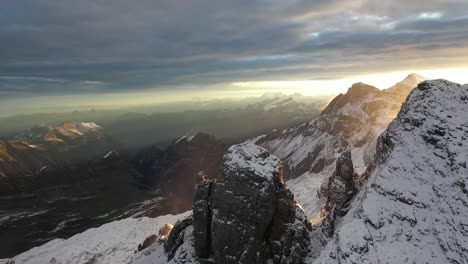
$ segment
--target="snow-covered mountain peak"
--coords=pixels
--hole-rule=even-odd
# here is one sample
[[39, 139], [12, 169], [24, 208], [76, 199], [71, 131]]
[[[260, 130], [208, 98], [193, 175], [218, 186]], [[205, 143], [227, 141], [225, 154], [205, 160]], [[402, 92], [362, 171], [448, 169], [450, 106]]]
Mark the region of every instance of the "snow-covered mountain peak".
[[88, 138], [100, 138], [104, 136], [104, 129], [96, 124], [94, 123], [86, 123], [80, 122], [66, 121], [60, 126], [54, 126], [47, 124], [43, 124], [39, 126], [36, 126], [28, 130], [24, 133], [15, 137], [16, 139], [29, 142], [34, 144], [47, 143], [62, 143], [68, 141], [84, 140]]
[[[319, 189], [320, 185], [333, 174], [337, 157], [346, 151], [351, 151], [353, 163], [358, 173], [364, 172], [373, 159], [378, 136], [385, 130], [390, 122], [397, 116], [402, 104], [410, 92], [416, 85], [412, 87], [406, 85], [396, 84], [397, 90], [393, 91], [387, 90], [380, 90], [372, 86], [362, 83], [356, 83], [349, 88], [347, 93], [341, 94], [334, 98], [322, 112], [320, 116], [299, 126], [279, 131], [274, 131], [256, 140], [257, 144], [267, 149], [280, 158], [284, 163], [286, 178], [301, 178], [288, 183], [298, 199], [312, 218], [316, 214], [321, 203], [320, 199], [310, 194]], [[307, 190], [303, 183], [308, 182]], [[410, 75], [411, 79], [418, 76]]]
[[419, 83], [424, 81], [428, 79], [416, 73], [411, 73], [403, 80], [398, 83], [400, 84], [404, 84], [409, 86], [413, 86], [414, 87], [419, 84]]
[[403, 101], [404, 101], [413, 88], [414, 88], [420, 83], [428, 79], [424, 77], [415, 73], [411, 73], [404, 79], [393, 86], [389, 88], [384, 90], [385, 91], [391, 93], [393, 93], [399, 95], [399, 99]]
[[468, 259], [468, 227], [468, 198], [467, 194], [468, 152], [466, 144], [468, 132], [468, 87], [442, 80], [421, 82], [412, 92], [403, 106], [398, 116], [380, 137], [376, 154], [376, 161], [369, 173], [367, 184], [357, 195], [351, 206], [352, 210], [344, 217], [337, 227], [334, 237], [314, 263], [466, 263]]
[[379, 89], [373, 86], [360, 82], [353, 84], [348, 90], [346, 94], [348, 97], [353, 98], [360, 98], [370, 95], [368, 94], [373, 94], [378, 93], [381, 91]]

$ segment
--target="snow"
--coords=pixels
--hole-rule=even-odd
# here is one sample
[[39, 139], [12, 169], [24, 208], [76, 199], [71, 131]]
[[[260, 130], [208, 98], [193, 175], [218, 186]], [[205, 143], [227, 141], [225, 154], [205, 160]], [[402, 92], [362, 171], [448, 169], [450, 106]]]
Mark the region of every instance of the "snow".
[[406, 86], [414, 87], [421, 82], [426, 80], [426, 78], [420, 75], [413, 73], [409, 75], [408, 75], [404, 80], [398, 83], [399, 84], [408, 85]]
[[299, 177], [286, 182], [286, 187], [292, 191], [296, 199], [300, 205], [304, 210], [308, 218], [311, 219], [319, 212], [321, 206], [326, 200], [318, 198], [317, 193], [320, 187], [323, 180], [324, 176], [317, 174], [307, 172]]
[[84, 133], [89, 131], [93, 131], [94, 132], [98, 131], [102, 129], [99, 125], [96, 124], [91, 122], [91, 123], [78, 122], [77, 124], [76, 122], [76, 126], [79, 132]]
[[272, 155], [265, 149], [256, 145], [248, 143], [241, 143], [243, 144], [234, 145], [229, 148], [224, 156], [224, 160], [223, 164], [227, 169], [236, 171], [240, 169], [248, 170], [255, 172], [256, 175], [267, 178], [272, 179], [277, 172], [280, 171], [281, 166], [281, 162], [276, 156]]
[[188, 142], [189, 142], [196, 136], [183, 136], [181, 137], [174, 142], [174, 143], [178, 143], [184, 140]]
[[187, 136], [183, 136], [181, 137], [174, 142], [174, 143], [178, 143], [183, 140], [187, 138]]
[[198, 264], [194, 246], [193, 231], [193, 226], [189, 225], [183, 232], [184, 232], [183, 242], [180, 246], [175, 252], [174, 257], [171, 261], [167, 261], [168, 256], [165, 252], [164, 247], [162, 243], [156, 243], [139, 253], [134, 256], [128, 264], [172, 264], [180, 263], [191, 264]]
[[177, 215], [166, 215], [153, 218], [144, 217], [142, 218], [129, 218], [105, 224], [97, 228], [93, 228], [79, 234], [77, 234], [67, 239], [55, 239], [43, 245], [29, 250], [15, 257], [15, 264], [44, 264], [48, 263], [65, 264], [97, 263], [101, 264], [126, 263], [133, 257], [138, 245], [144, 241], [144, 239], [153, 234], [157, 235], [160, 229], [167, 223], [174, 223], [178, 220], [186, 217], [191, 214], [191, 210], [185, 213]]
[[276, 108], [280, 107], [293, 102], [293, 99], [289, 97], [285, 98], [283, 98], [277, 97], [279, 98], [275, 98], [270, 101], [266, 101], [268, 102], [263, 106], [264, 111], [269, 111]]
[[113, 153], [113, 151], [109, 151], [104, 157], [104, 159], [106, 159], [110, 157]]
[[360, 191], [352, 203], [351, 210], [337, 226], [334, 237], [313, 263], [468, 263], [468, 199], [466, 186], [468, 171], [468, 151], [466, 143], [468, 132], [468, 87], [440, 80], [426, 82], [412, 92], [398, 116], [383, 134], [387, 142], [393, 142], [393, 147], [388, 154], [380, 153], [382, 160], [377, 165], [364, 188]]

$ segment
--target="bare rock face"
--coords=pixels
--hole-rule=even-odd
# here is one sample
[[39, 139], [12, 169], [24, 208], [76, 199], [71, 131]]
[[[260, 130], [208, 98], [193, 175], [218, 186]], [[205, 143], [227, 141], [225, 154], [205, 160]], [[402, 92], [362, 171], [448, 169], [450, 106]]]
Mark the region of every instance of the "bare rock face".
[[211, 206], [209, 201], [213, 183], [212, 181], [203, 179], [196, 187], [195, 197], [194, 201], [193, 212], [193, 218], [197, 220], [193, 222], [194, 228], [194, 232], [193, 234], [195, 242], [195, 250], [197, 255], [201, 258], [208, 258], [210, 253], [211, 246], [209, 242], [210, 241], [211, 217]]
[[179, 221], [177, 221], [164, 244], [165, 251], [167, 252], [169, 260], [173, 258], [178, 248], [184, 243], [185, 233], [188, 232], [188, 228], [192, 223], [192, 219], [193, 218], [189, 217]]
[[326, 202], [322, 209], [322, 213], [324, 213], [324, 219], [322, 223], [322, 226], [326, 234], [330, 236], [333, 234], [335, 217], [337, 216], [341, 217], [345, 215], [349, 209], [350, 202], [358, 190], [355, 187], [354, 179], [355, 173], [351, 156], [351, 152], [347, 151], [340, 155], [336, 163], [336, 169], [334, 173], [330, 178], [326, 190]]
[[353, 180], [355, 173], [354, 174], [353, 163], [351, 158], [351, 154], [348, 150], [340, 156], [337, 161], [336, 170], [329, 182], [329, 190], [328, 203], [332, 204], [335, 209], [336, 215], [343, 216], [348, 211], [349, 203], [356, 191], [355, 185]]
[[168, 236], [172, 230], [173, 229], [173, 225], [169, 224], [166, 224], [160, 229], [159, 234], [162, 238], [163, 236], [163, 238]]
[[157, 236], [153, 234], [145, 239], [142, 244], [139, 244], [138, 247], [137, 251], [139, 252], [145, 249], [156, 242], [158, 238]]
[[[303, 211], [295, 201], [293, 195], [285, 186], [282, 179], [280, 160], [261, 147], [250, 144], [239, 144], [229, 148], [223, 159], [223, 163], [219, 177], [215, 181], [203, 180], [197, 185], [193, 210], [193, 238], [196, 255], [201, 263], [206, 263], [212, 261], [216, 263], [266, 263], [269, 259], [276, 263], [303, 263], [308, 253], [309, 237], [308, 233], [311, 227]], [[178, 244], [173, 231], [168, 240], [166, 249], [171, 258], [171, 248]], [[178, 229], [177, 224], [174, 230]]]
[[[268, 152], [260, 148], [252, 147], [248, 149], [244, 146], [237, 145], [229, 149], [225, 156], [221, 174], [214, 187], [211, 199], [213, 213], [211, 229], [214, 260], [220, 263], [252, 263], [256, 262], [257, 249], [260, 245], [275, 212], [275, 178], [280, 177], [280, 161], [275, 157], [271, 157]], [[266, 166], [260, 166], [261, 161]], [[254, 167], [259, 165], [258, 170]]]

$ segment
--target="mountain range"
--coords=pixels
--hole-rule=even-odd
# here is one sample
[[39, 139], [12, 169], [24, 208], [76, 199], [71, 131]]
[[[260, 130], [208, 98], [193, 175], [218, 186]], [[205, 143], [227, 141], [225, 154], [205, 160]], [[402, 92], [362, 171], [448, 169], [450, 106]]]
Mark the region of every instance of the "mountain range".
[[[345, 151], [351, 151], [354, 165], [358, 171], [362, 173], [372, 160], [375, 153], [377, 138], [383, 132], [399, 111], [403, 102], [415, 86], [425, 78], [413, 73], [397, 84], [387, 89], [380, 90], [375, 87], [361, 83], [353, 84], [346, 93], [339, 95], [333, 99], [317, 118], [296, 127], [292, 127], [282, 130], [277, 130], [255, 139], [254, 143], [267, 149], [284, 161], [285, 178], [301, 178], [301, 180], [290, 182], [290, 187], [312, 217], [319, 209], [320, 195], [324, 190], [327, 184], [326, 180], [333, 172], [337, 158]], [[303, 191], [304, 181], [308, 182], [307, 187]]]
[[[468, 87], [442, 80], [425, 81], [418, 74], [410, 74], [404, 80], [383, 91], [362, 83], [355, 84], [331, 101], [319, 116], [307, 122], [251, 138], [247, 142], [231, 144], [204, 133], [179, 138], [164, 149], [155, 145], [143, 150], [129, 160], [120, 156], [111, 138], [102, 145], [107, 152], [92, 158], [100, 160], [117, 159], [119, 164], [126, 164], [125, 177], [133, 180], [132, 188], [143, 187], [153, 193], [157, 188], [159, 206], [174, 205], [174, 214], [193, 208], [181, 215], [155, 218], [151, 225], [147, 218], [118, 220], [64, 240], [57, 239], [18, 255], [15, 259], [18, 263], [131, 263], [139, 264], [160, 263], [468, 263], [467, 197], [468, 151], [464, 143], [468, 136]], [[86, 144], [96, 136], [106, 137], [97, 125], [66, 123], [60, 129], [47, 126], [3, 143], [2, 159], [11, 162], [18, 159], [19, 144], [36, 146], [26, 151], [74, 152], [75, 147], [64, 147], [62, 142], [74, 142], [70, 146]], [[291, 103], [291, 99], [272, 95], [248, 107], [274, 112], [277, 107], [295, 113], [300, 105]], [[21, 166], [3, 165], [2, 172], [18, 168], [25, 173], [30, 171]], [[88, 241], [105, 240], [112, 236], [112, 241], [97, 247]], [[66, 162], [67, 155], [62, 155], [54, 164]], [[146, 216], [149, 208], [144, 208], [136, 217]], [[141, 227], [125, 227], [125, 221]], [[83, 139], [88, 133], [96, 134], [89, 139]], [[124, 241], [132, 241], [134, 251]], [[141, 247], [135, 244], [136, 239], [129, 237], [138, 237]], [[94, 130], [82, 130], [92, 126]]]
[[167, 239], [159, 240], [146, 250], [131, 259], [130, 263], [146, 264], [151, 263], [465, 263], [468, 259], [468, 237], [466, 226], [468, 198], [466, 190], [466, 183], [468, 151], [464, 143], [468, 132], [467, 127], [468, 87], [442, 80], [421, 82], [411, 93], [397, 116], [378, 138], [374, 157], [364, 173], [360, 174], [353, 169], [352, 151], [344, 151], [336, 162], [336, 169], [328, 185], [326, 200], [317, 220], [309, 222], [298, 204], [282, 183], [281, 162], [265, 150], [249, 143], [232, 146], [225, 155], [220, 176], [213, 181], [199, 183], [192, 215], [176, 223]]

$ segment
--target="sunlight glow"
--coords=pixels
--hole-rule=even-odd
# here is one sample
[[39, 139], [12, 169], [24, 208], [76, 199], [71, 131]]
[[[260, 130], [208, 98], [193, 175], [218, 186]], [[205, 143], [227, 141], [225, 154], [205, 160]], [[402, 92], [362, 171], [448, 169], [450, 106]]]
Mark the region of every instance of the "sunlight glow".
[[[186, 101], [254, 97], [260, 96], [266, 93], [277, 93], [290, 94], [299, 93], [306, 96], [334, 96], [340, 93], [344, 93], [353, 83], [362, 82], [383, 89], [388, 88], [402, 80], [410, 73], [417, 73], [429, 79], [445, 79], [462, 84], [468, 84], [468, 68], [431, 69], [419, 70], [410, 69], [402, 71], [344, 77], [333, 80], [279, 80], [257, 81], [244, 81], [207, 85], [202, 87], [189, 85], [180, 87], [176, 89], [164, 88], [153, 89], [136, 92], [132, 92], [73, 95], [49, 96], [41, 96], [30, 98], [9, 99], [0, 103], [0, 117], [14, 113], [22, 113], [38, 111], [38, 109], [58, 110], [66, 107], [77, 109], [94, 107], [101, 108], [114, 108], [125, 106], [147, 104], [157, 104]], [[51, 106], [50, 101], [61, 102], [54, 105], [56, 109]], [[16, 108], [19, 104], [22, 108]]]
[[269, 81], [235, 82], [230, 85], [238, 88], [237, 93], [254, 94], [260, 94], [266, 92], [282, 92], [286, 94], [300, 93], [304, 95], [314, 96], [315, 95], [335, 95], [346, 91], [353, 83], [362, 82], [376, 87], [380, 89], [385, 89], [390, 87], [402, 80], [410, 73], [417, 73], [429, 79], [445, 79], [462, 84], [468, 83], [468, 68], [451, 68], [447, 69], [413, 70], [408, 70], [395, 72], [381, 73], [354, 76], [352, 77], [334, 80], [322, 80], [318, 81], [314, 80]]

